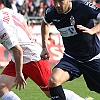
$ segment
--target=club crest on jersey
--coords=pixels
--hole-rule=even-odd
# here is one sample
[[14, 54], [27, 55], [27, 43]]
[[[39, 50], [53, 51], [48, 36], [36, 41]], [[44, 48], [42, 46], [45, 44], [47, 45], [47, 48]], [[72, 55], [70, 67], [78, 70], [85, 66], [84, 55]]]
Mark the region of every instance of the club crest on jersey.
[[75, 23], [75, 19], [72, 15], [70, 18], [70, 22], [72, 26], [73, 25], [74, 27]]

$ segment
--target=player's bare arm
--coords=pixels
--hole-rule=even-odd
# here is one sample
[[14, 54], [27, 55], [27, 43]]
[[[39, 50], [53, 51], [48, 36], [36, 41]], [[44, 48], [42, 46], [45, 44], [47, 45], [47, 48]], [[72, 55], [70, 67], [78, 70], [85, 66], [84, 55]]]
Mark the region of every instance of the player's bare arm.
[[42, 48], [46, 48], [47, 46], [48, 37], [49, 37], [50, 24], [46, 24], [43, 20], [41, 24], [41, 29], [42, 41]]
[[42, 46], [43, 50], [41, 54], [41, 59], [49, 59], [49, 57], [50, 57], [48, 52], [47, 49], [47, 44], [49, 35], [50, 25], [51, 24], [47, 24], [43, 21], [42, 20], [41, 26], [41, 30], [42, 42]]
[[19, 46], [21, 45], [17, 45], [12, 48], [11, 49], [13, 53], [15, 61], [16, 67], [16, 81], [15, 79], [16, 83], [16, 89], [20, 88], [18, 89], [21, 90], [21, 88], [25, 88], [26, 82], [23, 75], [22, 71], [23, 67], [23, 52], [21, 47]]

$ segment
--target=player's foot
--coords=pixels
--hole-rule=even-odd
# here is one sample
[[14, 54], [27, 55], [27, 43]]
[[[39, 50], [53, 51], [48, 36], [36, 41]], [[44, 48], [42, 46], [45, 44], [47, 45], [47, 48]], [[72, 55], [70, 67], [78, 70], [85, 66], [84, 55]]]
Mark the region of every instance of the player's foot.
[[85, 100], [94, 100], [94, 98], [90, 97], [86, 97]]

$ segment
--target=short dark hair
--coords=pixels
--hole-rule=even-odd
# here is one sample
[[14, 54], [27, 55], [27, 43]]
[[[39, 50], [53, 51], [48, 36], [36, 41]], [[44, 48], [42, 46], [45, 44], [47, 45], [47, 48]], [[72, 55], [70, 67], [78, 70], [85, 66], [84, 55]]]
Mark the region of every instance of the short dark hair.
[[10, 0], [0, 0], [1, 3], [5, 5], [4, 6], [11, 9], [12, 8]]
[[50, 32], [49, 35], [54, 34]]

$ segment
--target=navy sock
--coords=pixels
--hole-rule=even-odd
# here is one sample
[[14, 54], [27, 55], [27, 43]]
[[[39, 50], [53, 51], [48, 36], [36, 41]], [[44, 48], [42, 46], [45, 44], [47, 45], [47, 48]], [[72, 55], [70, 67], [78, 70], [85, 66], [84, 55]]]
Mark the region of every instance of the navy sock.
[[66, 100], [66, 99], [62, 86], [61, 85], [59, 86], [50, 88], [50, 92], [52, 100]]

